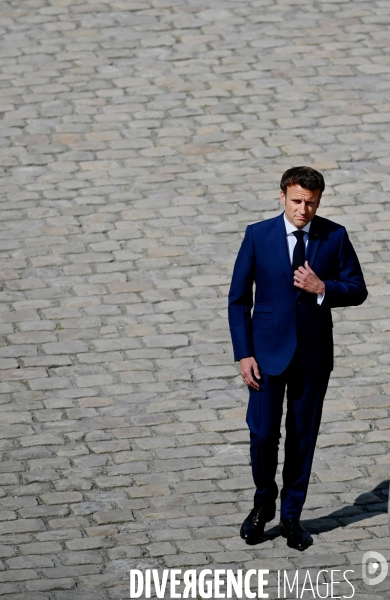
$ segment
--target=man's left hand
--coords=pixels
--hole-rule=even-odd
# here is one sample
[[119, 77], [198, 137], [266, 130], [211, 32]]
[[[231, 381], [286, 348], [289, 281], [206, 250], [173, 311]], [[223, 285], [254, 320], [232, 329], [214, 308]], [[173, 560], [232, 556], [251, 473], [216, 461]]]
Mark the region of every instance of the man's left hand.
[[294, 285], [299, 288], [307, 292], [317, 294], [325, 294], [325, 286], [324, 282], [320, 280], [314, 272], [309, 265], [308, 261], [305, 261], [305, 265], [294, 271]]

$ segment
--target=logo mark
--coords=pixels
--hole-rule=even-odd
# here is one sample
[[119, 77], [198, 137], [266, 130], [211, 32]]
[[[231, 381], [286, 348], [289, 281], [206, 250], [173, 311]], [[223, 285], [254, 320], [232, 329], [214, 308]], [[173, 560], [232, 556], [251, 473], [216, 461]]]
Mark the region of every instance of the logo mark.
[[[378, 552], [374, 551], [368, 551], [363, 555], [362, 562], [362, 576], [364, 583], [371, 586], [376, 585], [382, 582], [386, 578], [389, 569], [388, 564], [384, 556]], [[373, 578], [372, 575], [376, 575]]]

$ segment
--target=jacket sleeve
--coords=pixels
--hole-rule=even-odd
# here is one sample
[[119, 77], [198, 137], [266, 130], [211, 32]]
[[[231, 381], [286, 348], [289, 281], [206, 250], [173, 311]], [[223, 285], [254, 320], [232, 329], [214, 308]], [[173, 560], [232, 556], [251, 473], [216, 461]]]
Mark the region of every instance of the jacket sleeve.
[[340, 243], [338, 256], [339, 262], [339, 273], [337, 279], [324, 281], [325, 285], [325, 296], [323, 304], [331, 308], [360, 305], [364, 302], [368, 294], [360, 264], [355, 251], [349, 239], [346, 229], [342, 227], [342, 234]]
[[253, 356], [251, 325], [251, 311], [253, 304], [253, 285], [255, 273], [255, 257], [252, 230], [250, 225], [248, 226], [235, 262], [229, 295], [228, 310], [228, 316], [234, 354], [234, 359], [237, 361], [243, 358]]

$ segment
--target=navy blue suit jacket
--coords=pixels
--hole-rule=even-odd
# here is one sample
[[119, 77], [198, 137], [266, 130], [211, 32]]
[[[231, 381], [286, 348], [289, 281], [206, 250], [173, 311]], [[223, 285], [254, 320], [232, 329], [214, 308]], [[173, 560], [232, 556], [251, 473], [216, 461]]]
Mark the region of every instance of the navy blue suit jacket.
[[325, 297], [321, 305], [317, 305], [317, 295], [301, 291], [293, 285], [293, 275], [288, 250], [283, 213], [277, 217], [249, 225], [235, 263], [229, 296], [228, 315], [235, 360], [254, 355], [262, 373], [273, 375], [279, 375], [287, 368], [297, 348], [302, 362], [312, 374], [333, 370], [333, 345], [331, 308], [358, 305], [364, 302], [368, 294], [358, 259], [344, 227], [325, 218], [315, 216], [311, 223], [306, 255], [309, 264], [316, 274], [325, 284]]

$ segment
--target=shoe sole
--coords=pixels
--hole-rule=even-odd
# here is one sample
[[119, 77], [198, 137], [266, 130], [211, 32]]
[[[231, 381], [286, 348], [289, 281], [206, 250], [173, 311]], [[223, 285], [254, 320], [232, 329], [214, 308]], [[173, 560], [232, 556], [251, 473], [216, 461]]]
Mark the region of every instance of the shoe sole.
[[[252, 538], [245, 538], [243, 535], [243, 525], [241, 525], [240, 532], [240, 536], [246, 543], [250, 545], [254, 544], [263, 537], [264, 533], [264, 528], [262, 532], [257, 534], [256, 537]], [[271, 518], [267, 518], [266, 523], [271, 521], [275, 518], [276, 510]]]
[[264, 534], [264, 529], [262, 532], [258, 532], [254, 537], [245, 538], [242, 533], [242, 528], [241, 526], [240, 533], [240, 537], [244, 540], [247, 545], [254, 545], [256, 544], [260, 541]]
[[[306, 545], [302, 547], [296, 547], [298, 546], [292, 544], [287, 541], [287, 545], [291, 548], [296, 549], [299, 551], [303, 551], [305, 550], [312, 545], [313, 545], [313, 540], [310, 535], [310, 537]], [[282, 537], [287, 538], [287, 534], [284, 527], [280, 524], [280, 533]]]
[[288, 547], [295, 549], [299, 551], [303, 551], [305, 550], [312, 545], [313, 545], [313, 540], [309, 540], [307, 544], [305, 545], [306, 546], [298, 547], [288, 542], [287, 543]]

